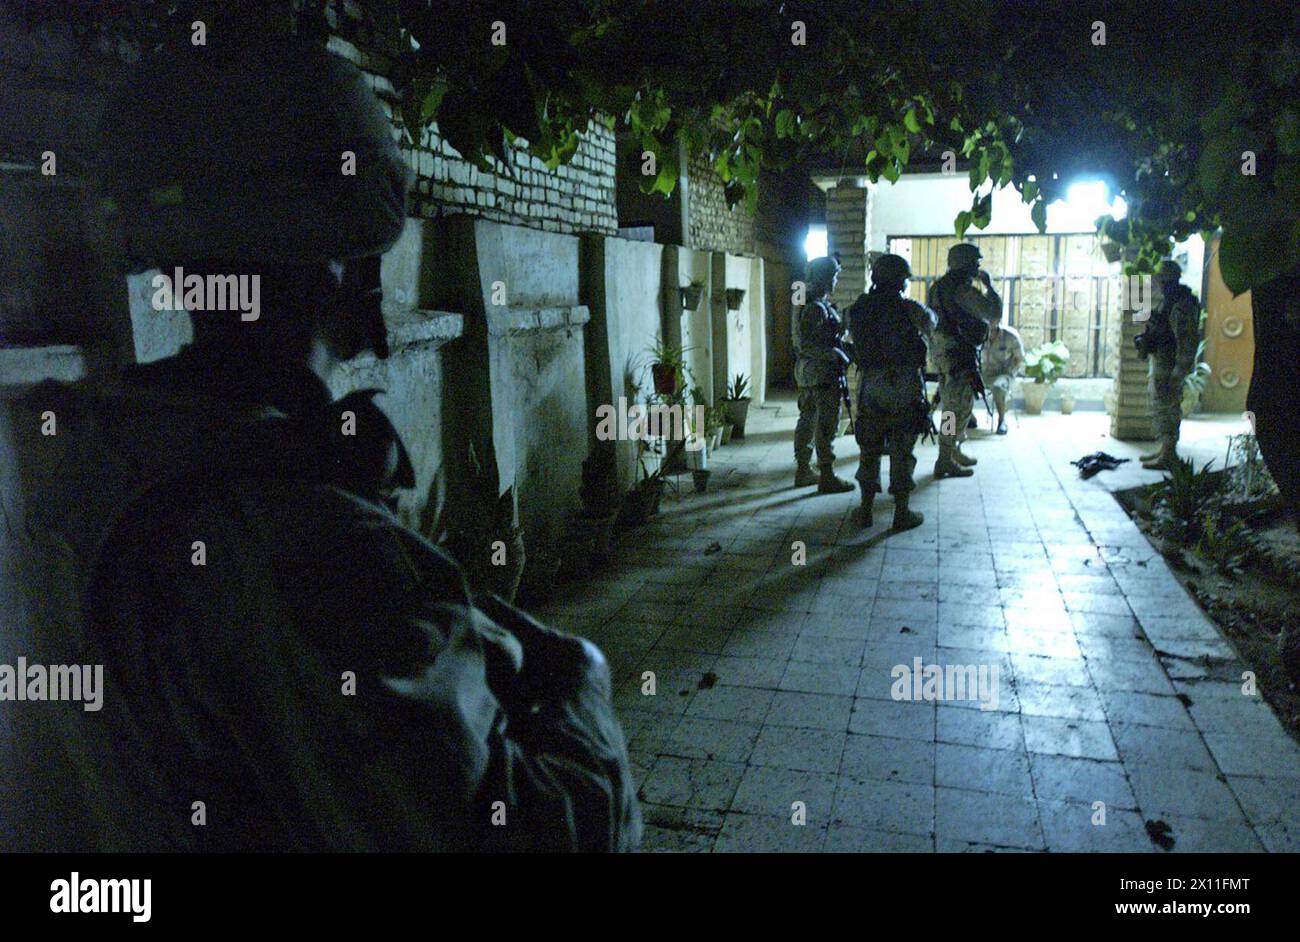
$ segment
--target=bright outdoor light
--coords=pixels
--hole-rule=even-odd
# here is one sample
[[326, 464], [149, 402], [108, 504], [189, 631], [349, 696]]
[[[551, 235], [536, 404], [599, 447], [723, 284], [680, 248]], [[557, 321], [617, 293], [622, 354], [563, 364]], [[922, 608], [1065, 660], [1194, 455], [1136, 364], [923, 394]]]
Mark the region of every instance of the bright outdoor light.
[[804, 244], [806, 256], [808, 260], [828, 255], [828, 238], [825, 226], [815, 225], [809, 227]]
[[1125, 218], [1127, 207], [1123, 198], [1117, 195], [1112, 198], [1108, 198], [1106, 183], [1100, 180], [1074, 182], [1067, 190], [1066, 201], [1072, 212], [1092, 220], [1104, 215], [1109, 214], [1118, 219]]

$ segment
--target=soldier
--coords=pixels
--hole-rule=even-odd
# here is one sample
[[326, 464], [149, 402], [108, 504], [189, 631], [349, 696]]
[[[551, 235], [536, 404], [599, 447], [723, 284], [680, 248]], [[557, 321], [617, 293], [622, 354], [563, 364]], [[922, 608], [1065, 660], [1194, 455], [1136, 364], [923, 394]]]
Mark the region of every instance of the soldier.
[[1142, 467], [1153, 470], [1168, 469], [1177, 458], [1176, 448], [1182, 417], [1181, 406], [1184, 380], [1194, 367], [1200, 336], [1200, 305], [1191, 290], [1180, 282], [1181, 269], [1174, 261], [1166, 260], [1161, 262], [1154, 279], [1159, 301], [1143, 333], [1136, 338], [1139, 351], [1149, 359], [1149, 390], [1158, 445], [1155, 451], [1142, 456]]
[[1012, 326], [1004, 325], [1000, 316], [991, 322], [989, 336], [982, 349], [981, 358], [981, 379], [985, 388], [992, 392], [996, 413], [995, 434], [1002, 435], [1007, 434], [1005, 419], [1008, 398], [1014, 379], [1025, 364], [1025, 353], [1021, 336]]
[[[40, 528], [70, 549], [44, 570], [62, 573], [51, 606], [77, 594], [84, 624], [75, 627], [110, 680], [103, 710], [68, 730], [66, 748], [75, 774], [45, 776], [75, 782], [79, 794], [54, 812], [78, 824], [64, 840], [73, 849], [142, 851], [355, 850], [620, 850], [635, 848], [641, 827], [624, 740], [612, 707], [608, 665], [590, 642], [551, 630], [493, 596], [471, 596], [457, 562], [398, 520], [381, 502], [392, 485], [412, 483], [395, 430], [379, 421], [360, 450], [339, 442], [338, 411], [325, 382], [340, 363], [367, 351], [387, 353], [378, 292], [348, 271], [380, 271], [375, 258], [397, 240], [405, 221], [406, 169], [388, 121], [359, 69], [318, 47], [286, 45], [220, 59], [187, 53], [140, 65], [125, 100], [107, 112], [105, 185], [118, 212], [122, 245], [139, 267], [183, 261], [187, 270], [250, 272], [260, 279], [261, 317], [245, 324], [236, 311], [191, 312], [195, 340], [178, 355], [71, 385], [49, 382], [28, 393], [25, 410], [57, 409], [60, 433], [26, 449], [59, 472], [35, 470]], [[347, 403], [359, 423], [376, 423], [378, 410], [363, 391]], [[334, 167], [303, 186], [304, 161], [317, 153]], [[338, 173], [335, 154], [358, 153], [355, 174]], [[231, 146], [224, 132], [264, 145], [268, 154]], [[176, 124], [170, 104], [183, 90], [187, 120]], [[157, 187], [172, 187], [173, 200], [149, 199]], [[264, 91], [270, 77], [296, 94]], [[40, 850], [55, 840], [36, 830]]]
[[943, 411], [939, 439], [939, 454], [934, 467], [934, 478], [970, 476], [977, 460], [961, 452], [960, 443], [965, 437], [980, 382], [978, 349], [987, 337], [989, 323], [1001, 316], [1002, 301], [992, 287], [987, 273], [979, 269], [980, 251], [973, 243], [959, 243], [950, 249], [948, 255], [949, 271], [931, 286], [927, 301], [938, 317], [932, 348], [933, 359], [940, 376], [939, 391]]
[[921, 525], [923, 514], [909, 510], [909, 495], [914, 489], [913, 473], [916, 461], [913, 453], [917, 436], [928, 421], [929, 410], [924, 391], [924, 372], [927, 350], [935, 324], [934, 314], [926, 307], [902, 296], [911, 273], [905, 258], [888, 253], [878, 258], [871, 268], [872, 290], [860, 296], [848, 311], [848, 321], [859, 372], [855, 434], [861, 452], [857, 476], [862, 500], [857, 519], [865, 528], [872, 525], [872, 503], [879, 490], [881, 455], [887, 448], [890, 458], [890, 493], [896, 499], [892, 527], [897, 532]]
[[[825, 256], [809, 261], [807, 279], [808, 302], [795, 314], [792, 325], [792, 342], [796, 359], [795, 377], [798, 388], [799, 416], [794, 435], [794, 450], [797, 465], [795, 487], [817, 485], [819, 494], [842, 493], [853, 490], [853, 484], [834, 475], [833, 439], [838, 435], [841, 394], [839, 384], [842, 373], [849, 361], [844, 342], [845, 327], [838, 311], [829, 298], [837, 281], [841, 265], [835, 258]], [[814, 442], [820, 473], [814, 473], [810, 465]]]

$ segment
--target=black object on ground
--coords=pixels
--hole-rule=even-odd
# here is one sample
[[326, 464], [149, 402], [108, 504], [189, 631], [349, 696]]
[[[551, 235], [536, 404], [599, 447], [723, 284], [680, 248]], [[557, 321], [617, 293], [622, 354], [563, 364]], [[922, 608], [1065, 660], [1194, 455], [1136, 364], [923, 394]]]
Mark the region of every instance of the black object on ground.
[[1123, 458], [1117, 458], [1104, 452], [1099, 451], [1083, 457], [1070, 463], [1079, 469], [1080, 478], [1089, 479], [1104, 470], [1113, 470], [1131, 459]]

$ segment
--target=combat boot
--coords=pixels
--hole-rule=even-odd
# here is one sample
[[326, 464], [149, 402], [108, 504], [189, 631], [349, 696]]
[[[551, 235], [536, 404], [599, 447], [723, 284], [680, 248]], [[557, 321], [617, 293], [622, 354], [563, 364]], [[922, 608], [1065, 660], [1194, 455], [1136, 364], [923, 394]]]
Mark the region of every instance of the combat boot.
[[896, 531], [904, 531], [920, 526], [924, 521], [923, 513], [911, 511], [909, 507], [909, 499], [907, 495], [898, 495], [895, 500], [895, 507], [891, 530]]
[[1175, 441], [1169, 438], [1163, 438], [1160, 450], [1153, 456], [1141, 462], [1143, 468], [1149, 470], [1170, 470], [1178, 460]]
[[800, 488], [818, 484], [820, 479], [817, 473], [811, 467], [809, 463], [798, 463], [795, 479], [795, 487]]
[[959, 464], [953, 458], [954, 449], [952, 445], [940, 443], [939, 455], [934, 466], [933, 476], [936, 480], [951, 477], [968, 477], [973, 475], [974, 471]]
[[820, 471], [820, 475], [817, 481], [817, 493], [822, 494], [846, 493], [855, 489], [855, 484], [835, 476], [832, 465], [822, 465]]
[[954, 445], [952, 458], [960, 465], [964, 467], [974, 467], [977, 463], [977, 459], [962, 452], [959, 445]]
[[875, 491], [868, 493], [864, 487], [862, 497], [862, 501], [855, 513], [855, 520], [863, 528], [870, 528], [873, 524], [873, 507]]

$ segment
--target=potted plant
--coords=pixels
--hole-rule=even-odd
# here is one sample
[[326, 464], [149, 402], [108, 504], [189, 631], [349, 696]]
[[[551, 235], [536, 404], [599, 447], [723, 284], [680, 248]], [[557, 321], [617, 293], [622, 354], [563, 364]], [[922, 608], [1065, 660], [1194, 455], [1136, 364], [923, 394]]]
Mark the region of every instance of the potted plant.
[[650, 517], [658, 513], [668, 469], [679, 463], [684, 465], [686, 439], [668, 439], [665, 453], [653, 472], [647, 467], [647, 455], [658, 454], [659, 440], [653, 442], [644, 440], [639, 443], [638, 465], [641, 477], [625, 497], [618, 518], [625, 525], [636, 526], [647, 522]]
[[691, 432], [684, 450], [686, 462], [686, 466], [691, 470], [695, 491], [701, 493], [707, 491], [707, 484], [710, 473], [708, 466], [708, 454], [707, 445], [703, 432]]
[[740, 309], [744, 297], [746, 293], [745, 289], [737, 288], [727, 288], [725, 291], [727, 308], [731, 311], [736, 311]]
[[690, 348], [677, 347], [658, 338], [655, 343], [646, 351], [651, 361], [650, 365], [655, 393], [661, 397], [676, 397], [684, 387], [686, 380], [686, 371], [684, 355]]
[[746, 394], [748, 389], [748, 377], [738, 372], [727, 390], [727, 394], [721, 401], [721, 405], [729, 422], [734, 426], [733, 437], [740, 439], [744, 439], [744, 429], [751, 398]]
[[686, 286], [682, 286], [678, 288], [682, 309], [688, 311], [694, 311], [698, 308], [703, 296], [704, 290], [704, 283], [696, 281]]
[[582, 509], [573, 519], [572, 530], [575, 562], [598, 565], [608, 560], [612, 553], [612, 533], [623, 500], [618, 490], [616, 459], [612, 448], [602, 447], [595, 451], [582, 463], [582, 481], [579, 491]]
[[1070, 355], [1067, 347], [1060, 341], [1053, 341], [1041, 345], [1026, 353], [1025, 366], [1025, 376], [1034, 382], [1022, 384], [1026, 413], [1035, 415], [1040, 414], [1051, 387], [1065, 371]]
[[1181, 405], [1181, 412], [1184, 417], [1188, 417], [1199, 409], [1200, 401], [1212, 370], [1211, 366], [1202, 359], [1205, 348], [1205, 342], [1203, 339], [1198, 346], [1196, 354], [1196, 364], [1192, 371], [1184, 378]]
[[706, 435], [711, 449], [717, 449], [722, 443], [723, 435], [726, 422], [725, 412], [719, 407], [714, 406], [706, 410]]
[[[494, 593], [507, 601], [513, 601], [519, 589], [527, 558], [521, 529], [517, 523], [517, 508], [513, 486], [500, 493], [496, 460], [490, 454], [486, 461], [480, 461], [472, 443], [467, 454], [468, 475], [454, 499], [447, 502], [447, 522], [444, 541], [446, 548], [461, 565], [471, 586]], [[494, 548], [499, 540], [505, 547], [505, 562], [501, 564]], [[443, 525], [438, 523], [434, 532], [442, 531]]]
[[646, 466], [644, 451], [638, 462], [641, 477], [625, 497], [619, 517], [620, 521], [629, 526], [638, 526], [648, 521], [659, 509], [664, 484], [663, 465], [652, 472]]

